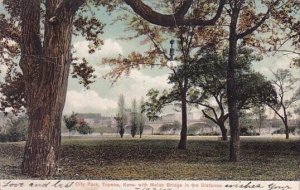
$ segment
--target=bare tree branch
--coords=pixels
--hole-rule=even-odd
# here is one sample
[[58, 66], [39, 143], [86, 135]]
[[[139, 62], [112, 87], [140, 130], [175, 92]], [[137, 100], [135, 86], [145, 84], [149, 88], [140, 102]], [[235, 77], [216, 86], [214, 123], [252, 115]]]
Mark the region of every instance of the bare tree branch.
[[214, 122], [215, 124], [219, 125], [216, 119], [215, 119], [210, 116], [203, 110], [202, 111], [203, 115], [207, 118]]

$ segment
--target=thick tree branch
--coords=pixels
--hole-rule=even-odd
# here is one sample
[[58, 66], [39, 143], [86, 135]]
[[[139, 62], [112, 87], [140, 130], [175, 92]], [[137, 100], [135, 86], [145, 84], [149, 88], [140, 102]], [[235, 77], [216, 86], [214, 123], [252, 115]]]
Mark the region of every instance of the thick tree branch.
[[223, 118], [224, 121], [226, 121], [229, 116], [229, 113], [226, 113]]
[[250, 34], [251, 34], [261, 26], [269, 17], [270, 9], [268, 9], [268, 10], [265, 14], [261, 19], [260, 21], [256, 23], [253, 27], [249, 28], [243, 32], [239, 34], [237, 34], [237, 38], [240, 39], [241, 39]]
[[215, 15], [212, 19], [208, 20], [194, 19], [185, 19], [184, 17], [193, 3], [193, 0], [185, 0], [182, 5], [178, 10], [176, 13], [170, 15], [164, 14], [159, 13], [155, 11], [147, 5], [142, 2], [142, 0], [124, 0], [126, 4], [127, 4], [139, 15], [146, 20], [153, 24], [169, 27], [180, 26], [178, 25], [202, 26], [213, 25], [218, 19], [220, 17], [225, 4], [226, 0], [220, 0], [219, 6]]
[[215, 100], [217, 103], [220, 109], [221, 113], [221, 115], [224, 115], [224, 109], [221, 101], [222, 97], [221, 95], [220, 100], [219, 100], [217, 96], [214, 96]]
[[219, 125], [216, 119], [215, 119], [210, 116], [203, 110], [202, 111], [203, 115], [208, 119], [209, 119], [215, 123], [215, 124]]
[[209, 109], [213, 112], [214, 116], [216, 119], [217, 121], [218, 116], [215, 109], [213, 107], [206, 104], [204, 104], [198, 101], [188, 101], [186, 102], [193, 103], [200, 105]]
[[[237, 38], [240, 39], [241, 39], [248, 35], [253, 33], [256, 30], [268, 19], [270, 15], [269, 15], [271, 11], [272, 7], [268, 7], [268, 9], [266, 13], [264, 15], [259, 22], [256, 23], [253, 27], [249, 28], [243, 32], [239, 34], [237, 34]], [[280, 2], [280, 0], [275, 0], [277, 1], [273, 2], [271, 6], [274, 6]]]
[[[38, 60], [42, 54], [42, 45], [40, 35], [40, 12], [41, 0], [22, 0], [21, 3], [22, 7], [21, 14], [21, 44], [20, 44], [22, 56], [21, 55], [20, 66], [22, 70], [25, 75], [25, 77], [31, 75], [34, 71], [38, 64], [39, 60]], [[35, 64], [29, 64], [33, 62], [27, 61], [29, 59], [35, 59], [34, 62]]]

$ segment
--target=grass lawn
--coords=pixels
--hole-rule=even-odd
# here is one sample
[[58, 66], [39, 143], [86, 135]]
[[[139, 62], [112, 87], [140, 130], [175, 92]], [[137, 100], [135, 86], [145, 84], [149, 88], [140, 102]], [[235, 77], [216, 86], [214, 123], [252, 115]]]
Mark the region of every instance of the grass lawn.
[[[123, 139], [113, 136], [100, 136], [98, 137], [88, 137], [64, 138], [61, 154], [61, 159], [60, 163], [61, 171], [55, 178], [66, 179], [155, 179], [210, 180], [300, 180], [299, 170], [300, 164], [299, 165], [300, 151], [299, 138], [293, 137], [289, 141], [284, 140], [284, 136], [274, 137], [242, 137], [241, 142], [241, 160], [237, 163], [228, 163], [229, 143], [227, 142], [216, 141], [217, 137], [189, 137], [188, 150], [180, 150], [176, 149], [179, 136], [146, 136], [141, 139], [137, 138], [133, 139], [127, 136]], [[18, 143], [0, 143], [0, 179], [27, 178], [21, 175], [19, 168], [21, 161], [23, 152], [24, 142]]]

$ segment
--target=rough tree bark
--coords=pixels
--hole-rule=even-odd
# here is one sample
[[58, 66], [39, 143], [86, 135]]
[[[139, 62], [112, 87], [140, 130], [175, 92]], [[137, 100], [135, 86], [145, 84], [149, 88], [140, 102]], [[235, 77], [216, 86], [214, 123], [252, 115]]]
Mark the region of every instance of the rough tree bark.
[[239, 118], [238, 113], [239, 110], [237, 100], [236, 78], [236, 74], [237, 54], [238, 56], [237, 48], [238, 40], [243, 38], [248, 35], [251, 34], [261, 26], [265, 22], [269, 15], [271, 9], [269, 8], [262, 18], [251, 27], [247, 28], [244, 32], [238, 33], [237, 28], [240, 15], [243, 5], [247, 2], [239, 0], [235, 0], [230, 2], [229, 2], [231, 7], [229, 31], [229, 49], [227, 73], [227, 87], [228, 109], [229, 113], [230, 135], [231, 135], [230, 142], [230, 156], [229, 161], [235, 162], [239, 160], [240, 138]]
[[283, 120], [285, 128], [286, 139], [289, 139], [289, 132], [290, 132], [288, 124], [288, 118], [287, 111], [285, 106], [283, 106], [284, 113], [284, 117], [280, 119], [282, 119]]
[[236, 28], [237, 26], [240, 9], [235, 7], [232, 11], [230, 27], [229, 46], [228, 64], [227, 71], [227, 86], [228, 108], [229, 116], [230, 134], [231, 138], [230, 139], [230, 156], [229, 160], [234, 162], [238, 161], [239, 157], [239, 152], [240, 140], [239, 135], [240, 131], [239, 127], [238, 106], [237, 100], [236, 81], [236, 70], [235, 70], [237, 62], [237, 42], [238, 40], [236, 32]]
[[178, 145], [178, 149], [186, 149], [187, 147], [187, 88], [188, 80], [186, 76], [184, 77], [184, 81], [183, 88], [181, 90], [181, 100], [182, 106], [181, 104], [182, 112], [182, 126], [180, 136], [180, 140]]
[[84, 2], [84, 0], [75, 1], [65, 0], [46, 0], [46, 13], [43, 43], [40, 37], [41, 30], [40, 23], [40, 18], [41, 0], [22, 0], [21, 21], [22, 21], [21, 28], [22, 35], [20, 67], [21, 67], [24, 77], [26, 92], [27, 111], [29, 118], [28, 138], [25, 148], [22, 166], [22, 170], [24, 174], [34, 177], [43, 176], [52, 176], [56, 171], [58, 164], [61, 140], [61, 125], [62, 113], [65, 101], [68, 79], [69, 70], [72, 58], [71, 51], [71, 42], [73, 18], [77, 10]]
[[285, 128], [286, 139], [289, 139], [289, 127], [287, 121], [284, 122]]

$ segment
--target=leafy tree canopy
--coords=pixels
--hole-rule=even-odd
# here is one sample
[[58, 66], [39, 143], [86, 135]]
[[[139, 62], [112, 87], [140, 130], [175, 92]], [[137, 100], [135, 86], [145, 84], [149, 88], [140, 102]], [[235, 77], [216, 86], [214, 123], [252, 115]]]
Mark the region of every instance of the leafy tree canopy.
[[[161, 92], [154, 89], [149, 90], [148, 94], [149, 100], [144, 105], [144, 111], [146, 111], [147, 115], [150, 119], [157, 119], [158, 115], [161, 111], [163, 107], [172, 103], [180, 101], [180, 93], [176, 84], [177, 78], [183, 77], [183, 73], [188, 73], [188, 77], [190, 81], [188, 96], [188, 103], [209, 107], [213, 97], [219, 104], [219, 109], [225, 109], [227, 101], [226, 96], [226, 79], [227, 73], [226, 71], [228, 55], [228, 51], [223, 51], [221, 52], [214, 49], [206, 49], [199, 52], [199, 60], [183, 68], [183, 66], [178, 66], [177, 75], [173, 74], [169, 77], [169, 82], [174, 84], [171, 90], [165, 90]], [[237, 80], [238, 90], [239, 109], [248, 109], [257, 105], [263, 104], [267, 102], [272, 102], [276, 101], [276, 92], [270, 81], [267, 81], [264, 76], [259, 73], [255, 72], [251, 69], [251, 64], [252, 62], [261, 60], [261, 57], [256, 56], [253, 54], [253, 50], [246, 48], [240, 48], [239, 51], [238, 63], [237, 68], [238, 76]], [[188, 72], [182, 70], [187, 68]]]

